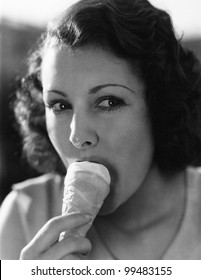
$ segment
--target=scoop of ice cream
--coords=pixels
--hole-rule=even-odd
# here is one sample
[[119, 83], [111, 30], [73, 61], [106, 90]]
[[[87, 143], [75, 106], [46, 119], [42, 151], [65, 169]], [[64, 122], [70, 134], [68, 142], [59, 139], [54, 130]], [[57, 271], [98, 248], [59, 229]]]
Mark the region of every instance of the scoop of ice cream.
[[61, 233], [59, 241], [69, 235], [74, 235], [85, 236], [92, 223], [99, 211], [105, 199], [109, 192], [109, 186], [111, 181], [109, 172], [104, 165], [85, 161], [86, 162], [76, 162], [71, 164], [68, 169], [67, 174], [64, 181], [64, 192], [62, 210], [62, 214], [66, 215], [79, 212], [85, 215], [91, 215], [91, 221], [86, 225], [73, 232], [68, 231]]

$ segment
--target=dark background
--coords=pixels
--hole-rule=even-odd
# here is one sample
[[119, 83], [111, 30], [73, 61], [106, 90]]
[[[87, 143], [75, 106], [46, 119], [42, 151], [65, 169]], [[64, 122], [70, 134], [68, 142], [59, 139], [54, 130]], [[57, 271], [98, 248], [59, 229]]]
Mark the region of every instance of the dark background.
[[0, 24], [1, 52], [0, 56], [1, 58], [0, 85], [0, 204], [7, 193], [11, 190], [12, 184], [19, 182], [27, 178], [39, 176], [39, 174], [30, 167], [22, 157], [21, 148], [22, 146], [21, 139], [17, 131], [12, 110], [11, 102], [12, 103], [15, 90], [15, 83], [16, 77], [21, 76], [26, 73], [26, 59], [31, 49], [34, 49], [34, 47], [43, 30], [30, 26], [15, 24], [5, 20], [2, 20]]
[[[22, 76], [26, 71], [26, 58], [30, 50], [34, 48], [38, 39], [43, 31], [43, 29], [38, 29], [34, 27], [16, 24], [10, 22], [5, 20], [0, 21], [1, 58], [0, 81], [0, 204], [11, 189], [11, 187], [14, 183], [22, 181], [28, 178], [35, 177], [40, 174], [30, 168], [22, 156], [21, 149], [21, 140], [14, 124], [14, 120], [12, 110], [10, 105], [15, 88], [15, 80], [17, 76]], [[195, 52], [200, 60], [201, 62], [201, 38], [191, 38], [193, 39], [184, 40], [184, 45]]]

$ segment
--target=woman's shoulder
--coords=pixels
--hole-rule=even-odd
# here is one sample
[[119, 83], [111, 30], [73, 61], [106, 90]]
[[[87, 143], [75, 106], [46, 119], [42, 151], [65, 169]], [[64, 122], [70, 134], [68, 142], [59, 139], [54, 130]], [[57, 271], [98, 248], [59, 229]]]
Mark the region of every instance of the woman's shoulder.
[[7, 202], [18, 199], [18, 197], [23, 196], [28, 198], [29, 197], [33, 200], [37, 198], [41, 199], [41, 195], [46, 195], [51, 194], [54, 190], [59, 193], [59, 189], [63, 182], [63, 178], [61, 176], [54, 174], [46, 174], [33, 178], [27, 179], [21, 182], [14, 184], [10, 192], [6, 197], [3, 202], [2, 205], [7, 204]]
[[16, 193], [16, 198], [18, 201], [19, 207], [23, 207], [23, 211], [26, 205], [28, 211], [32, 213], [35, 211], [40, 212], [44, 211], [49, 216], [46, 218], [50, 218], [58, 214], [60, 214], [61, 210], [62, 197], [63, 193], [63, 177], [57, 174], [47, 174], [34, 178], [28, 179], [22, 182], [13, 185], [12, 192]]
[[63, 179], [60, 175], [51, 173], [47, 173], [49, 174], [44, 174], [40, 176], [32, 178], [27, 179], [24, 181], [17, 183], [12, 186], [12, 190], [19, 192], [23, 192], [28, 194], [37, 193], [35, 192], [40, 191], [42, 192], [47, 190], [53, 187], [57, 187], [62, 184], [60, 183], [64, 180]]
[[[20, 212], [28, 213], [28, 210], [33, 212], [34, 210], [39, 211], [43, 209], [48, 209], [50, 204], [55, 209], [55, 205], [59, 204], [61, 198], [63, 194], [63, 188], [64, 178], [60, 175], [50, 173], [52, 174], [46, 174], [33, 178], [28, 179], [22, 182], [17, 183], [12, 186], [12, 189], [3, 202], [1, 206], [1, 210], [6, 207], [9, 207], [9, 205], [14, 204], [18, 206]], [[55, 212], [54, 209], [52, 209], [52, 212]]]
[[201, 215], [201, 167], [188, 167], [186, 171], [186, 192], [185, 207], [181, 223], [177, 234], [168, 251], [165, 256], [166, 259], [201, 259], [201, 225], [200, 221]]
[[25, 227], [29, 229], [29, 238], [31, 238], [36, 231], [48, 220], [53, 217], [60, 214], [62, 205], [63, 185], [63, 179], [60, 175], [52, 174], [46, 174], [44, 175], [30, 179], [24, 181], [13, 185], [12, 190], [7, 196], [3, 202], [1, 206], [1, 216], [5, 222], [9, 220], [13, 220], [14, 215], [16, 221], [16, 215], [23, 225]]
[[14, 259], [19, 258], [19, 254], [21, 250], [33, 237], [44, 224], [51, 218], [61, 213], [61, 208], [63, 188], [63, 179], [61, 176], [54, 174], [47, 174], [35, 178], [29, 179], [13, 185], [12, 190], [6, 197], [1, 206], [0, 212], [1, 216], [0, 225], [0, 237], [1, 249], [0, 256], [4, 259]]
[[7, 196], [13, 196], [18, 202], [20, 208], [23, 204], [29, 206], [27, 205], [32, 206], [33, 204], [34, 210], [38, 206], [38, 210], [42, 209], [47, 208], [49, 204], [53, 204], [52, 206], [56, 203], [52, 203], [61, 197], [63, 190], [63, 179], [64, 178], [57, 174], [48, 173], [50, 174], [45, 174], [38, 177], [28, 179], [22, 182], [17, 183], [12, 186], [12, 190], [10, 194]]
[[195, 175], [199, 177], [201, 177], [201, 166], [196, 167], [190, 166], [187, 167], [187, 172]]
[[186, 171], [187, 176], [186, 177], [187, 185], [188, 189], [194, 189], [194, 192], [196, 192], [196, 191], [201, 194], [201, 167], [188, 167]]

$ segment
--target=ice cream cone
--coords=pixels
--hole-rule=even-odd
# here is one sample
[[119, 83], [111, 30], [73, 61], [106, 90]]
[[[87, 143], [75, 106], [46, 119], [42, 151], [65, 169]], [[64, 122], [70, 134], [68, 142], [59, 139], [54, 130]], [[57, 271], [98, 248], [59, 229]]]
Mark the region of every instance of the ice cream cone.
[[72, 232], [67, 231], [61, 233], [59, 240], [65, 238], [70, 235], [85, 236], [92, 224], [102, 205], [104, 200], [109, 193], [110, 177], [109, 173], [106, 167], [100, 164], [89, 162], [75, 162], [70, 165], [67, 172], [64, 183], [64, 192], [62, 210], [62, 214], [66, 215], [74, 213], [80, 213], [91, 216], [90, 222], [84, 226]]

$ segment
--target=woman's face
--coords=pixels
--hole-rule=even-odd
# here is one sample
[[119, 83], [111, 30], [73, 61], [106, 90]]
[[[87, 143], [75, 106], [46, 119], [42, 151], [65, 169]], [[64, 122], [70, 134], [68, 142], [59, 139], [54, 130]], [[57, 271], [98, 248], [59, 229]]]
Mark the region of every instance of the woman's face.
[[73, 51], [68, 49], [60, 50], [56, 48], [51, 48], [46, 51], [43, 61], [42, 68], [43, 97], [46, 108], [46, 121], [49, 137], [54, 146], [66, 167], [71, 163], [75, 161], [83, 161], [87, 160], [104, 164], [109, 170], [111, 177], [111, 191], [103, 206], [102, 213], [110, 213], [133, 195], [143, 182], [149, 171], [152, 164], [153, 156], [153, 144], [148, 113], [144, 97], [144, 84], [130, 69], [126, 61], [118, 58], [111, 53], [102, 50], [90, 48], [83, 48]]

